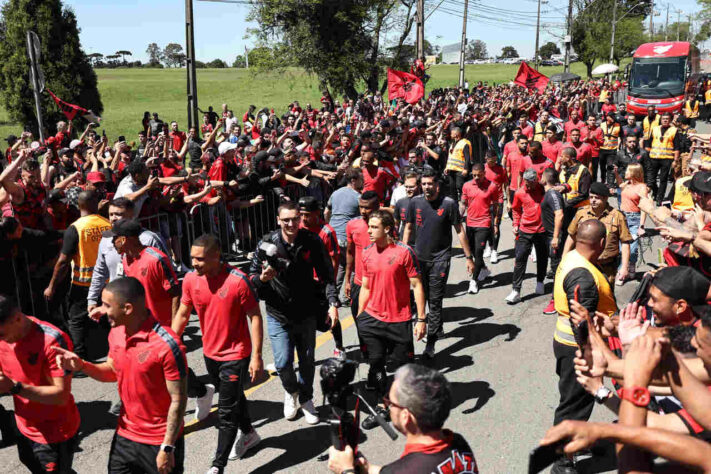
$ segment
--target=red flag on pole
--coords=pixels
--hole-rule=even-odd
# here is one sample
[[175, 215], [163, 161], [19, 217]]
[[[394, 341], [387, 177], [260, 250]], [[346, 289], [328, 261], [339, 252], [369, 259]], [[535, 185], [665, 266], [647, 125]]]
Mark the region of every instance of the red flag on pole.
[[538, 71], [532, 68], [524, 61], [521, 64], [517, 74], [513, 82], [529, 89], [537, 89], [539, 93], [543, 93], [549, 81], [549, 78]]
[[388, 97], [390, 101], [397, 98], [404, 98], [407, 103], [412, 104], [420, 100], [424, 95], [424, 86], [419, 78], [413, 74], [388, 68], [387, 72], [388, 84]]
[[64, 101], [57, 97], [53, 92], [48, 89], [46, 89], [57, 105], [62, 112], [63, 112], [69, 121], [73, 120], [75, 116], [79, 113], [83, 115], [88, 113], [89, 111], [77, 105], [71, 104]]

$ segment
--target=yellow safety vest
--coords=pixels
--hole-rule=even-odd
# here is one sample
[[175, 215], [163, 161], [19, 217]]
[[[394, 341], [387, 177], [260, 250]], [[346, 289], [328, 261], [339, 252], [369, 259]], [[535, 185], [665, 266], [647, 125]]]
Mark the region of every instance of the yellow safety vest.
[[711, 89], [708, 89], [705, 93], [704, 98], [705, 96], [705, 103], [707, 104], [711, 104]]
[[465, 170], [465, 164], [464, 150], [465, 146], [469, 148], [469, 152], [470, 158], [472, 155], [472, 148], [471, 144], [468, 140], [464, 139], [460, 139], [456, 144], [453, 149], [448, 158], [446, 168], [448, 170], [456, 171], [461, 172]]
[[686, 115], [689, 118], [698, 118], [699, 116], [699, 103], [697, 100], [693, 108], [691, 106], [691, 100], [687, 100], [685, 105], [685, 109]]
[[598, 101], [602, 103], [604, 103], [609, 95], [609, 91], [607, 90], [601, 90], [600, 93]]
[[621, 130], [620, 125], [615, 122], [609, 131], [608, 126], [606, 122], [601, 124], [601, 128], [603, 132], [604, 142], [600, 149], [611, 150], [616, 150], [619, 146], [619, 139]]
[[104, 231], [111, 229], [111, 224], [107, 219], [97, 214], [92, 214], [79, 219], [72, 224], [76, 229], [78, 236], [78, 246], [77, 251], [73, 258], [72, 284], [77, 286], [90, 287], [94, 267], [98, 254], [98, 248]]
[[674, 126], [669, 127], [663, 137], [662, 136], [661, 126], [657, 126], [652, 129], [652, 143], [649, 155], [651, 159], [674, 159], [674, 140], [677, 130]]
[[544, 126], [539, 122], [537, 122], [534, 127], [534, 130], [533, 141], [543, 142], [545, 138], [546, 129], [548, 125], [548, 124]]
[[675, 181], [674, 200], [672, 206], [673, 210], [684, 211], [694, 210], [693, 198], [689, 189], [685, 184], [693, 177], [691, 176], [687, 176], [678, 179]]
[[[561, 171], [559, 178], [561, 182], [566, 184], [570, 186], [571, 190], [565, 195], [568, 200], [576, 198], [580, 195], [579, 190], [579, 185], [580, 179], [586, 167], [580, 164], [577, 172], [573, 175], [568, 176], [566, 180], [565, 171]], [[580, 208], [588, 205], [590, 200], [586, 199], [587, 200], [582, 201], [575, 206], [576, 208]]]
[[585, 268], [590, 272], [595, 282], [599, 296], [596, 310], [609, 316], [617, 312], [617, 307], [615, 297], [608, 281], [601, 271], [575, 250], [572, 250], [565, 255], [558, 266], [555, 277], [553, 294], [555, 308], [558, 314], [554, 335], [554, 339], [559, 343], [570, 346], [577, 346], [570, 323], [570, 313], [567, 295], [564, 289], [564, 281], [569, 272], [578, 268]]
[[660, 125], [660, 117], [661, 117], [658, 113], [653, 120], [650, 125], [649, 118], [645, 117], [643, 121], [643, 126], [644, 138], [645, 140], [649, 139], [651, 131], [654, 126], [656, 126]]

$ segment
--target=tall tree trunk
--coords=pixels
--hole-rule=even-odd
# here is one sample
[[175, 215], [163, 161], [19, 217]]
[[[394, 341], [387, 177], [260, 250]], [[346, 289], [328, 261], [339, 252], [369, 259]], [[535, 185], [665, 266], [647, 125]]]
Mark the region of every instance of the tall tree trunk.
[[373, 43], [369, 61], [370, 63], [370, 70], [369, 75], [366, 81], [367, 89], [374, 92], [378, 88], [379, 70], [379, 66], [377, 61], [379, 50], [379, 36], [386, 13], [380, 5], [377, 10], [377, 15], [376, 22], [373, 33]]
[[[414, 5], [414, 0], [406, 6], [408, 6], [405, 28], [399, 39], [397, 48], [391, 62], [391, 66], [396, 66], [402, 52], [403, 45], [411, 30], [414, 22], [414, 17], [412, 14], [412, 9]], [[380, 90], [381, 94], [385, 93], [387, 86], [387, 80], [388, 79], [384, 80]]]
[[584, 63], [586, 67], [587, 71], [587, 76], [588, 78], [592, 78], [592, 71], [594, 63], [594, 59], [590, 61], [585, 61]]

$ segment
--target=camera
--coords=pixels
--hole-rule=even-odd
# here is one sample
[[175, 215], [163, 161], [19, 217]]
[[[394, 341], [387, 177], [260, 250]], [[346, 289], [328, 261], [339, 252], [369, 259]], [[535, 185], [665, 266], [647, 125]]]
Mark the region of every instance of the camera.
[[284, 258], [278, 255], [278, 249], [276, 245], [265, 238], [260, 244], [257, 250], [259, 260], [263, 262], [266, 261], [268, 265], [275, 269], [277, 272], [286, 271], [289, 267], [291, 263], [290, 260]]
[[[618, 187], [615, 175], [615, 166], [612, 164], [606, 164], [606, 184], [608, 188], [613, 189]], [[624, 173], [624, 170], [618, 170], [621, 171]]]

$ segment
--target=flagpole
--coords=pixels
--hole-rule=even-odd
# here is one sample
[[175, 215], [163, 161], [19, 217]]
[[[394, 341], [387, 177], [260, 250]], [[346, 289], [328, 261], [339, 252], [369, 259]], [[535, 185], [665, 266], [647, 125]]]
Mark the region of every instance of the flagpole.
[[31, 78], [33, 86], [33, 91], [35, 100], [37, 123], [38, 121], [40, 143], [44, 144], [45, 139], [44, 132], [44, 128], [42, 116], [41, 101], [39, 79], [39, 71], [37, 65], [35, 53], [34, 42], [31, 35], [31, 31], [27, 30], [27, 40], [28, 52], [30, 60], [30, 66]]

